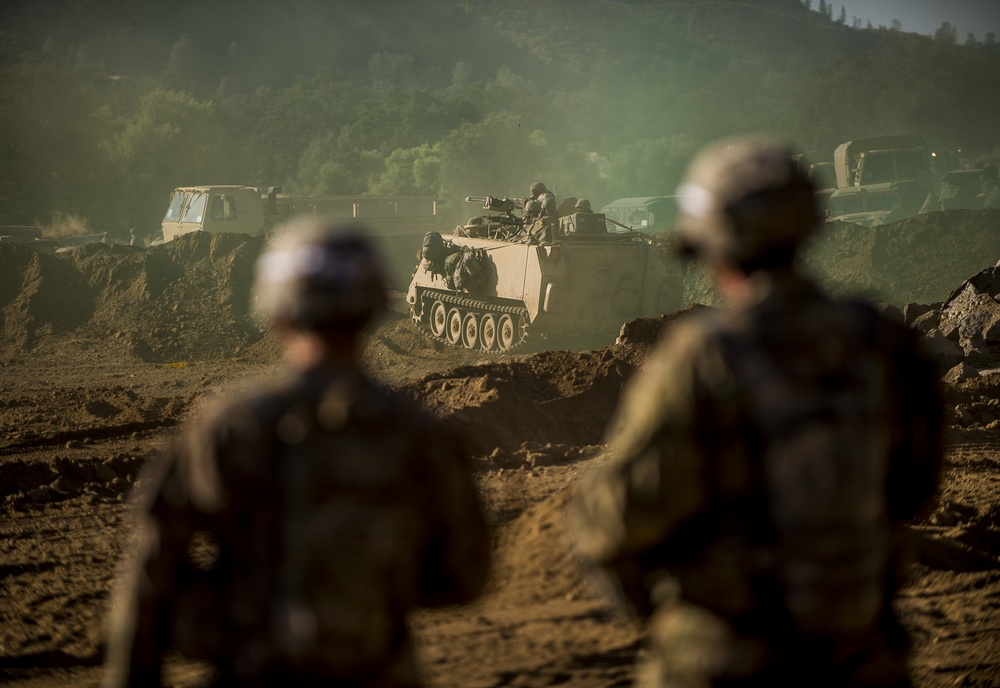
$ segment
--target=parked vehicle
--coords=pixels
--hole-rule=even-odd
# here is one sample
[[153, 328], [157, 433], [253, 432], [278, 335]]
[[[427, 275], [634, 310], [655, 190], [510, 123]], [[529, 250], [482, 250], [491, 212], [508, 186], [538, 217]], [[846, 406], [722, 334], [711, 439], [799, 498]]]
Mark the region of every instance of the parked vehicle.
[[280, 195], [281, 187], [271, 187], [265, 193], [255, 187], [232, 185], [179, 187], [173, 191], [162, 223], [163, 240], [168, 241], [193, 231], [240, 233], [256, 235], [269, 231], [280, 222], [298, 214], [347, 216], [361, 219], [373, 230], [389, 263], [388, 268], [392, 282], [401, 288], [406, 285], [412, 272], [413, 256], [424, 233], [436, 229], [436, 198], [419, 196], [405, 197], [375, 196], [295, 197]]

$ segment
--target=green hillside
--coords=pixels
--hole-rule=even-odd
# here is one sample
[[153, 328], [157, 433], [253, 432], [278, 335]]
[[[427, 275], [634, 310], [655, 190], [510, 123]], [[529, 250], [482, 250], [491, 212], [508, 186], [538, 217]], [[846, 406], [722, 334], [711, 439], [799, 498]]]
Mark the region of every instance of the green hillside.
[[170, 190], [180, 184], [245, 183], [301, 194], [436, 194], [444, 227], [475, 212], [460, 200], [469, 195], [519, 193], [538, 178], [564, 195], [587, 196], [598, 206], [616, 197], [671, 193], [693, 151], [712, 138], [743, 132], [770, 132], [808, 151], [830, 151], [843, 140], [887, 133], [919, 132], [938, 148], [961, 148], [969, 158], [994, 156], [1000, 137], [991, 115], [1000, 110], [1000, 45], [958, 42], [946, 29], [933, 38], [880, 27], [858, 28], [836, 20], [832, 4], [822, 13], [797, 0], [425, 0], [245, 2], [127, 2], [123, 0], [23, 0], [0, 7], [0, 224], [76, 225], [126, 236], [131, 225], [147, 232], [157, 228]]

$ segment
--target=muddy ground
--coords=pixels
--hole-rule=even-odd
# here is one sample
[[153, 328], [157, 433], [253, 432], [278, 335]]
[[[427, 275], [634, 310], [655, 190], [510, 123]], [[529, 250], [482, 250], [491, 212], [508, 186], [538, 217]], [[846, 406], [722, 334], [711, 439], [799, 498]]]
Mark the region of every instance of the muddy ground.
[[[153, 249], [87, 246], [56, 256], [0, 245], [0, 650], [0, 681], [16, 686], [94, 686], [100, 680], [108, 593], [119, 562], [129, 549], [130, 497], [140, 468], [205, 401], [267, 375], [277, 367], [277, 347], [252, 318], [245, 289], [259, 244], [241, 237], [200, 237]], [[421, 612], [412, 619], [422, 663], [431, 686], [628, 686], [643, 629], [631, 619], [618, 616], [583, 580], [567, 548], [561, 515], [568, 488], [598, 464], [602, 429], [625, 380], [642, 364], [651, 336], [574, 351], [548, 351], [544, 340], [523, 354], [500, 359], [445, 348], [424, 338], [410, 322], [398, 294], [393, 309], [367, 336], [363, 359], [370, 373], [476, 438], [476, 478], [494, 531], [495, 565], [487, 595], [470, 607]], [[916, 644], [912, 671], [919, 687], [1000, 684], [1000, 370], [949, 385], [946, 475], [936, 509], [928, 519], [912, 526], [919, 556], [898, 605]], [[837, 241], [819, 249], [815, 260], [832, 290], [896, 291], [896, 303], [942, 301], [963, 279], [1000, 259], [1000, 217], [971, 211], [953, 220], [950, 238], [943, 216], [871, 237], [840, 226]], [[198, 686], [206, 676], [202, 667], [174, 660], [170, 677], [175, 685]], [[688, 294], [704, 293], [697, 275], [688, 278]]]

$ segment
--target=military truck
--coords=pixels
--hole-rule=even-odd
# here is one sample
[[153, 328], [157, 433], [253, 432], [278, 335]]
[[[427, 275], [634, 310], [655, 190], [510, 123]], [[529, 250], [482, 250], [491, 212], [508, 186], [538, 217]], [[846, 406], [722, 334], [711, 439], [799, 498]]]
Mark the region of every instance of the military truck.
[[414, 253], [425, 233], [436, 229], [437, 204], [434, 197], [413, 196], [409, 197], [372, 196], [291, 197], [280, 194], [280, 187], [270, 187], [265, 193], [256, 187], [234, 185], [180, 187], [173, 190], [161, 227], [164, 242], [194, 231], [257, 234], [269, 231], [280, 222], [295, 215], [306, 214], [314, 216], [337, 215], [357, 218], [364, 221], [374, 232], [387, 259], [391, 282], [400, 288], [405, 287], [411, 274]]
[[617, 227], [626, 227], [647, 233], [663, 233], [669, 231], [677, 215], [676, 196], [651, 196], [647, 197], [633, 197], [617, 199], [601, 208], [601, 213]]
[[915, 181], [924, 189], [925, 195], [930, 192], [932, 185], [932, 175], [928, 150], [926, 142], [922, 137], [914, 135], [902, 135], [861, 139], [845, 142], [834, 150], [834, 165], [837, 189], [859, 187], [871, 184], [899, 181]]
[[[419, 262], [406, 293], [413, 321], [430, 337], [450, 345], [492, 353], [510, 353], [536, 337], [551, 346], [600, 336], [612, 340], [624, 323], [636, 318], [674, 311], [683, 306], [683, 266], [671, 257], [671, 247], [660, 238], [634, 231], [610, 231], [604, 214], [579, 212], [526, 223], [516, 212], [516, 201], [493, 197], [469, 197], [467, 201], [482, 201], [484, 209], [496, 213], [472, 218], [447, 238], [432, 232], [425, 237]], [[551, 223], [547, 231], [539, 231], [543, 222]]]
[[887, 182], [871, 184], [859, 187], [841, 188], [834, 190], [826, 201], [827, 220], [836, 220], [871, 227], [898, 221], [918, 214], [926, 197], [923, 187], [913, 180], [900, 182]]

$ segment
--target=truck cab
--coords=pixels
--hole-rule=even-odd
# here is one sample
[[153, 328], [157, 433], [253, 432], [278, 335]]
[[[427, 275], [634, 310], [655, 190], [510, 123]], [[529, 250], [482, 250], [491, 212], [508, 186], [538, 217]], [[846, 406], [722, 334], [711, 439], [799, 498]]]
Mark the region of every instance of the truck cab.
[[917, 183], [911, 182], [881, 182], [858, 187], [851, 187], [836, 189], [830, 195], [826, 203], [828, 220], [835, 220], [870, 227], [891, 223], [918, 214], [925, 197], [922, 187]]
[[855, 180], [855, 186], [862, 186], [877, 183], [908, 179], [929, 182], [931, 176], [931, 172], [926, 153], [923, 149], [888, 149], [882, 150], [863, 151], [859, 155]]
[[195, 231], [258, 234], [266, 229], [268, 223], [264, 213], [265, 206], [262, 202], [260, 191], [253, 187], [233, 185], [179, 187], [172, 192], [169, 204], [161, 225], [164, 241], [169, 241], [181, 235]]

